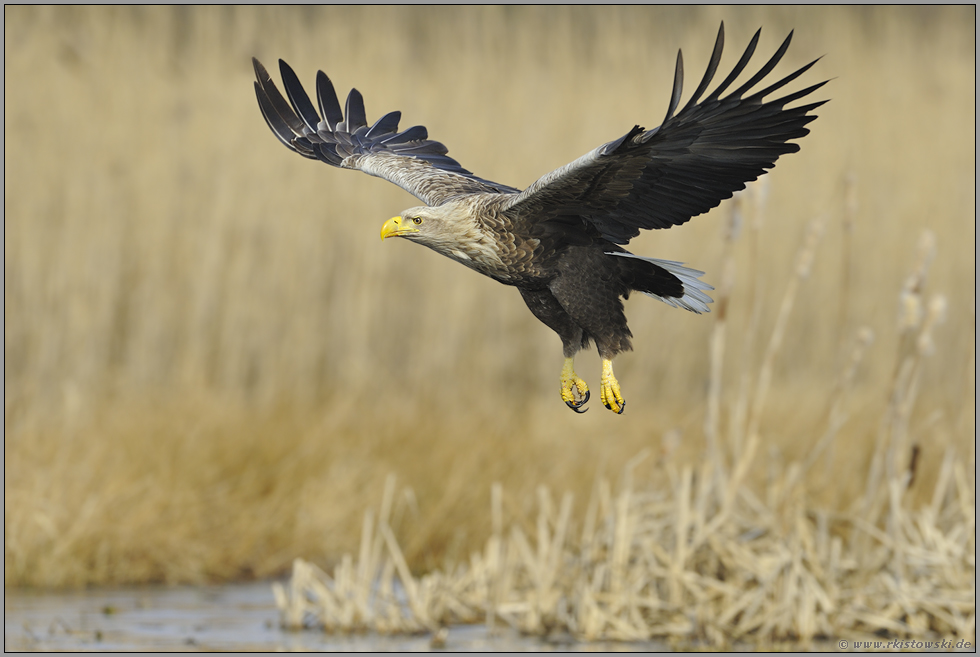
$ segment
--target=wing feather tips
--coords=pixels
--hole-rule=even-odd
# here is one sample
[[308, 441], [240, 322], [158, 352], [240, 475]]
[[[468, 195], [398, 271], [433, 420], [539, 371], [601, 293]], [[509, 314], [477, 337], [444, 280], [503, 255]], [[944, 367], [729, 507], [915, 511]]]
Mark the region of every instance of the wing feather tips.
[[378, 119], [371, 127], [365, 135], [366, 139], [376, 139], [382, 136], [396, 133], [401, 116], [401, 111], [392, 111]]
[[276, 110], [260, 83], [254, 83], [257, 99], [262, 115], [273, 134], [287, 147], [305, 157], [315, 159], [313, 152], [307, 148], [309, 144], [305, 144], [300, 141], [295, 131]]
[[734, 81], [738, 76], [744, 70], [755, 51], [761, 34], [761, 28], [759, 28], [753, 36], [738, 62], [722, 83], [704, 100], [703, 104], [717, 101], [724, 92]]
[[417, 125], [409, 128], [401, 132], [381, 140], [382, 143], [389, 146], [415, 141], [425, 141], [428, 137], [427, 129], [423, 126]]
[[271, 81], [271, 77], [264, 66], [256, 57], [252, 57], [253, 69], [255, 73], [257, 81], [261, 85]]
[[[778, 104], [780, 108], [785, 105], [806, 96], [827, 84], [830, 80], [825, 80], [806, 88], [783, 97], [775, 101], [771, 101], [772, 104]], [[801, 110], [809, 111], [826, 103], [830, 99], [825, 99], [802, 107], [792, 108], [785, 111], [790, 112]], [[817, 117], [807, 117], [811, 120]]]
[[346, 103], [346, 124], [348, 132], [353, 133], [363, 127], [367, 127], [366, 112], [363, 97], [356, 88], [352, 88], [348, 95]]
[[322, 70], [317, 72], [316, 85], [318, 102], [322, 116], [330, 131], [334, 131], [337, 124], [343, 121], [343, 113], [340, 106], [338, 98], [333, 85], [328, 76]]
[[388, 112], [369, 127], [362, 95], [352, 88], [343, 111], [332, 82], [321, 70], [316, 76], [316, 92], [319, 114], [293, 70], [280, 59], [280, 71], [288, 100], [279, 91], [264, 66], [253, 57], [253, 66], [256, 75], [255, 92], [263, 117], [276, 138], [291, 150], [311, 159], [316, 159], [334, 166], [358, 169], [397, 184], [429, 205], [439, 205], [449, 198], [470, 193], [518, 194], [517, 189], [477, 177], [447, 155], [448, 149], [440, 142], [429, 140], [426, 128], [418, 125], [398, 133], [401, 111]]
[[[805, 65], [764, 89], [753, 94], [749, 98], [745, 98], [746, 102], [750, 102], [764, 98], [797, 78], [814, 66], [821, 58], [818, 58]], [[818, 87], [813, 87], [806, 93], [808, 93]]]
[[290, 103], [297, 114], [311, 133], [316, 133], [320, 118], [314, 106], [294, 71], [283, 59], [279, 60], [281, 77]]
[[788, 35], [777, 50], [761, 69], [745, 83], [729, 95], [735, 98], [739, 98], [772, 71], [785, 54], [791, 42], [793, 35], [793, 30]]
[[284, 125], [294, 136], [302, 136], [304, 132], [304, 123], [295, 113], [290, 105], [278, 90], [264, 66], [258, 60], [253, 57], [253, 65], [255, 69], [257, 80], [257, 94], [261, 89], [260, 107], [265, 101], [265, 108], [270, 110], [267, 121], [272, 114], [278, 118], [278, 123]]
[[679, 103], [683, 87], [683, 78], [684, 76], [682, 51], [679, 49], [675, 66], [675, 70], [672, 94], [664, 121], [661, 123], [665, 123], [671, 118]]
[[706, 90], [714, 76], [720, 63], [721, 58], [724, 46], [724, 23], [722, 22], [720, 26], [713, 51], [704, 75], [699, 85], [688, 102], [685, 106], [682, 112], [695, 105], [700, 97]]

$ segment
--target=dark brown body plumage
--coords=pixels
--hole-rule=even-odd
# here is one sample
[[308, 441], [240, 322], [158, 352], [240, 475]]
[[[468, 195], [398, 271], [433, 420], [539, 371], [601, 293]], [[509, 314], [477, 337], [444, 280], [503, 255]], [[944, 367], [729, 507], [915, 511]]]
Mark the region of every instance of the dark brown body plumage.
[[[630, 292], [618, 262], [595, 247], [587, 246], [570, 246], [563, 250], [557, 261], [554, 275], [543, 288], [518, 286], [525, 301], [536, 317], [557, 332], [562, 341], [564, 356], [570, 357], [593, 340], [601, 356], [610, 359], [620, 352], [631, 349], [631, 338], [621, 298]], [[577, 273], [583, 265], [587, 273], [583, 276]]]
[[683, 297], [683, 284], [676, 276], [646, 260], [609, 256], [615, 252], [626, 253], [625, 249], [607, 241], [583, 227], [574, 240], [562, 235], [551, 235], [542, 239], [537, 249], [542, 254], [530, 260], [538, 264], [535, 270], [536, 275], [514, 283], [533, 314], [558, 334], [562, 341], [564, 356], [570, 357], [593, 340], [601, 357], [611, 359], [621, 352], [631, 350], [631, 336], [621, 298], [628, 298], [631, 292], [637, 291], [664, 297]]

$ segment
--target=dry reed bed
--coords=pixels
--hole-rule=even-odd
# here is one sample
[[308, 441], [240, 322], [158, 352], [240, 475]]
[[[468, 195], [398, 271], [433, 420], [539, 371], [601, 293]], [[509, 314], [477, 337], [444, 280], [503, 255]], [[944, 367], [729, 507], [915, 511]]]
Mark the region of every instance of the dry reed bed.
[[[812, 512], [806, 508], [798, 483], [784, 489], [794, 472], [770, 484], [766, 495], [785, 497], [782, 507], [773, 510], [746, 488], [739, 488], [734, 504], [726, 504], [727, 486], [704, 465], [698, 472], [684, 467], [671, 490], [651, 492], [627, 484], [614, 496], [606, 479], [598, 482], [581, 535], [571, 533], [572, 497], [566, 494], [558, 506], [542, 487], [537, 531], [530, 537], [517, 525], [505, 533], [498, 522], [483, 551], [472, 555], [470, 563], [449, 573], [439, 572], [413, 577], [384, 517], [367, 512], [359, 558], [345, 557], [331, 576], [308, 561], [296, 560], [289, 585], [273, 585], [284, 627], [320, 627], [330, 632], [373, 631], [385, 633], [434, 632], [453, 623], [503, 623], [527, 634], [546, 635], [566, 632], [581, 640], [641, 641], [660, 637], [725, 646], [737, 641], [757, 642], [867, 636], [881, 631], [902, 637], [973, 637], [975, 633], [975, 593], [973, 587], [975, 544], [974, 492], [963, 466], [948, 454], [931, 505], [913, 512], [902, 501], [902, 483], [894, 479], [887, 488], [890, 500], [882, 519], [885, 529], [858, 516]], [[495, 503], [501, 498], [500, 487], [494, 487]], [[500, 519], [499, 502], [493, 512]]]
[[[389, 477], [379, 515], [365, 513], [359, 556], [346, 555], [331, 574], [297, 558], [289, 585], [273, 585], [284, 627], [322, 627], [325, 631], [437, 632], [452, 623], [500, 622], [530, 635], [568, 633], [581, 640], [642, 641], [660, 637], [726, 647], [734, 642], [808, 641], [883, 633], [901, 637], [975, 637], [975, 480], [951, 447], [946, 452], [929, 502], [916, 508], [906, 493], [917, 472], [918, 448], [910, 443], [909, 418], [916, 401], [923, 361], [931, 353], [933, 330], [943, 319], [945, 301], [940, 295], [926, 302], [922, 290], [935, 247], [930, 232], [923, 233], [917, 260], [901, 292], [903, 310], [898, 322], [903, 344], [863, 494], [842, 512], [821, 511], [809, 501], [805, 476], [832, 444], [846, 417], [843, 403], [871, 336], [867, 329], [859, 329], [853, 352], [831, 394], [826, 426], [806, 458], [770, 475], [760, 495], [745, 481], [760, 444], [759, 419], [766, 403], [773, 368], [800, 282], [807, 277], [823, 223], [814, 221], [801, 248], [751, 394], [737, 402], [744, 420], [719, 443], [716, 416], [722, 390], [717, 379], [710, 386], [707, 418], [708, 452], [698, 468], [673, 464], [667, 440], [658, 467], [665, 468], [671, 485], [664, 491], [634, 481], [633, 470], [649, 453], [640, 454], [626, 466], [618, 494], [602, 477], [596, 482], [579, 530], [572, 529], [573, 496], [567, 492], [558, 505], [546, 487], [539, 488], [537, 525], [529, 533], [517, 523], [505, 531], [501, 486], [492, 486], [492, 532], [482, 552], [473, 553], [468, 564], [416, 577], [410, 570], [389, 524], [395, 492], [394, 477]], [[723, 348], [712, 348], [712, 372], [720, 373]], [[737, 235], [739, 207], [735, 204], [729, 242]], [[716, 315], [715, 334], [725, 331], [725, 312]], [[724, 307], [730, 287], [722, 284], [719, 302]]]
[[[670, 498], [686, 464], [708, 458], [712, 476], [751, 491], [770, 508], [765, 459], [777, 451], [799, 466], [805, 508], [847, 512], [883, 530], [890, 482], [922, 448], [906, 508], [930, 501], [947, 444], [970, 456], [975, 432], [975, 282], [975, 223], [974, 8], [367, 7], [151, 8], [10, 6], [5, 9], [5, 314], [5, 585], [42, 587], [219, 581], [284, 573], [295, 556], [325, 561], [356, 548], [364, 508], [380, 503], [385, 474], [395, 471], [426, 513], [409, 526], [390, 521], [409, 565], [418, 572], [482, 548], [490, 522], [487, 495], [495, 481], [521, 506], [541, 483], [585, 502], [595, 472], [615, 472], [659, 434], [673, 455], [650, 477], [637, 469], [637, 495], [652, 489]], [[657, 121], [668, 100], [677, 47], [692, 70], [705, 64], [720, 20], [728, 36], [727, 66], [759, 25], [764, 27], [760, 51], [772, 52], [789, 29], [797, 28], [787, 67], [827, 52], [813, 75], [834, 78], [812, 135], [774, 170], [764, 235], [762, 213], [750, 213], [737, 249], [734, 228], [718, 240], [724, 207], [675, 231], [648, 233], [633, 242], [637, 252], [683, 260], [706, 271], [721, 293], [707, 318], [676, 312], [645, 299], [628, 302], [638, 351], [617, 365], [637, 404], [615, 422], [601, 408], [577, 418], [556, 402], [554, 383], [560, 361], [554, 337], [509, 290], [404, 244], [380, 245], [375, 224], [416, 201], [381, 180], [333, 171], [292, 156], [270, 135], [255, 105], [249, 57], [286, 58], [306, 78], [322, 66], [341, 88], [358, 85], [372, 115], [400, 108], [407, 124], [424, 123], [469, 169], [519, 187], [642, 121]], [[949, 318], [927, 367], [918, 347], [923, 320], [941, 320], [942, 301], [923, 298], [921, 277], [910, 279], [902, 331], [892, 331], [895, 283], [905, 276], [908, 241], [926, 222], [942, 252], [930, 270], [930, 285], [947, 293]], [[838, 211], [843, 171], [851, 171], [844, 221], [828, 221], [821, 253], [793, 311], [780, 300], [803, 216]], [[779, 315], [781, 329], [767, 344], [763, 329]], [[907, 129], [939, 115], [926, 132]]]

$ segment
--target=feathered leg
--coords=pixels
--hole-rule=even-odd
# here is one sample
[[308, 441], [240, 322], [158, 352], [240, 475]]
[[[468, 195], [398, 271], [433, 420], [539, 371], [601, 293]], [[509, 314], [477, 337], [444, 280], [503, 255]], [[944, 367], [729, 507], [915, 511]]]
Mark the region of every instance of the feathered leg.
[[629, 287], [623, 278], [621, 261], [606, 256], [601, 247], [571, 247], [566, 251], [558, 265], [559, 275], [552, 280], [549, 286], [550, 291], [574, 324], [595, 342], [602, 361], [602, 375], [600, 393], [603, 406], [620, 415], [626, 406], [618, 382], [613, 374], [612, 359], [619, 353], [631, 349], [631, 333], [628, 328], [621, 297], [629, 292]]
[[575, 413], [584, 413], [587, 409], [583, 408], [591, 396], [586, 382], [575, 373], [573, 363], [575, 354], [583, 347], [588, 345], [589, 338], [572, 319], [548, 289], [535, 289], [519, 288], [528, 307], [537, 318], [557, 333], [562, 340], [565, 359], [561, 374], [561, 398]]

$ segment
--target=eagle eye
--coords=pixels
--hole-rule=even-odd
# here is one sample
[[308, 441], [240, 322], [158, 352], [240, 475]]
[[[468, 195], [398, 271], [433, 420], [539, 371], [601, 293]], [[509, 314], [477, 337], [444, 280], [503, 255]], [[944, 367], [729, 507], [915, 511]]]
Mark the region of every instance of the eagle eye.
[[413, 217], [412, 220], [414, 224], [419, 225], [421, 224], [423, 220], [419, 217]]

